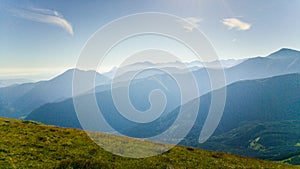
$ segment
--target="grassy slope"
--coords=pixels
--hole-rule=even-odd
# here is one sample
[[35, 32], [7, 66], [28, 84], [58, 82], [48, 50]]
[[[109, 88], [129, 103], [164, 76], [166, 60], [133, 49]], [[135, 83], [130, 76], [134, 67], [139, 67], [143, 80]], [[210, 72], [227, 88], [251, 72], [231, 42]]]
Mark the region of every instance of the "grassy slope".
[[[151, 168], [291, 168], [295, 166], [236, 156], [228, 154], [201, 150], [184, 147], [175, 147], [169, 151], [158, 156], [141, 159], [126, 158], [114, 155], [102, 149], [89, 139], [85, 132], [75, 129], [61, 128], [34, 123], [27, 121], [23, 121], [10, 119], [0, 118], [0, 132], [1, 136], [0, 143], [0, 168], [73, 168], [71, 166], [75, 166], [74, 168]], [[139, 140], [116, 136], [109, 136], [116, 138], [114, 142], [110, 141], [112, 147], [117, 146], [118, 141], [128, 142], [138, 146]], [[108, 135], [99, 133], [96, 135], [100, 139], [109, 139]], [[151, 149], [151, 147], [143, 147], [146, 149]], [[152, 146], [158, 146], [154, 142]]]

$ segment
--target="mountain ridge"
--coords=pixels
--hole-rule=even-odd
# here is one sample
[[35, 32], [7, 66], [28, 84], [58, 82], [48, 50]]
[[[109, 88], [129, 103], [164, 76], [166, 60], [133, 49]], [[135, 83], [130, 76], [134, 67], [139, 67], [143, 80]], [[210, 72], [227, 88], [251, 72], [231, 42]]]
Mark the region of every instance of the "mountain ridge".
[[[72, 97], [72, 86], [73, 74], [75, 70], [80, 76], [84, 76], [88, 74], [95, 74], [96, 78], [95, 82], [97, 86], [101, 84], [109, 83], [110, 79], [93, 71], [85, 71], [77, 69], [71, 69], [49, 80], [42, 81], [34, 83], [27, 83], [16, 86], [13, 86], [4, 88], [0, 88], [0, 97], [2, 101], [9, 104], [17, 110], [24, 113], [22, 116], [26, 116], [33, 110], [46, 103], [55, 102], [53, 101], [61, 100]], [[14, 115], [10, 117], [15, 117]]]

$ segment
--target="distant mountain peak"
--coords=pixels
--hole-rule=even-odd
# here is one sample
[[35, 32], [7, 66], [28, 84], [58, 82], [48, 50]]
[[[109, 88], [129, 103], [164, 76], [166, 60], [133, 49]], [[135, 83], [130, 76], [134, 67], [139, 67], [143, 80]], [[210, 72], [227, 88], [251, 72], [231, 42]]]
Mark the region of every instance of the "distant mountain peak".
[[270, 55], [267, 56], [270, 58], [276, 58], [291, 57], [300, 57], [300, 51], [294, 50], [295, 49], [285, 48], [281, 48], [281, 49], [275, 52], [270, 54]]
[[282, 48], [278, 51], [297, 51], [289, 48]]

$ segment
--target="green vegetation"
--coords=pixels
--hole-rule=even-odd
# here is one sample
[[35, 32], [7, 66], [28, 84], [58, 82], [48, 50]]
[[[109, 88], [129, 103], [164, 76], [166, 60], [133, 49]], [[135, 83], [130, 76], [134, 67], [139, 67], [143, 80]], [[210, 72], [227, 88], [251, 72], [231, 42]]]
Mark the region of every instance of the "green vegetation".
[[[279, 76], [266, 79], [257, 80], [243, 81], [227, 86], [227, 95], [225, 108], [220, 122], [214, 134], [203, 144], [198, 144], [199, 131], [202, 131], [202, 124], [204, 124], [206, 116], [205, 112], [209, 111], [210, 101], [210, 95], [201, 97], [203, 103], [208, 103], [200, 105], [200, 115], [188, 136], [183, 140], [182, 145], [187, 145], [203, 149], [207, 149], [220, 152], [229, 152], [233, 154], [238, 154], [244, 156], [275, 161], [284, 161], [296, 165], [300, 165], [300, 160], [296, 160], [300, 154], [300, 146], [294, 146], [299, 143], [300, 133], [300, 74], [291, 74], [289, 75]], [[295, 160], [286, 160], [291, 158]]]
[[[292, 164], [296, 165], [300, 165], [300, 149], [299, 145], [300, 131], [300, 120], [280, 120], [282, 121], [270, 122], [265, 122], [253, 121], [241, 124], [241, 126], [219, 135], [213, 136], [206, 142], [203, 145], [199, 144], [195, 141], [194, 145], [202, 149], [208, 148], [211, 150], [218, 151], [231, 152], [234, 154], [240, 154], [246, 156], [251, 156], [257, 158], [268, 160], [277, 161], [281, 161]], [[191, 142], [189, 145], [193, 145]]]
[[[265, 161], [222, 153], [202, 150], [186, 147], [177, 146], [170, 150], [160, 155], [152, 157], [140, 159], [127, 158], [114, 155], [104, 150], [95, 144], [87, 135], [84, 131], [67, 128], [60, 128], [52, 126], [48, 126], [30, 121], [25, 121], [2, 118], [0, 118], [0, 133], [2, 137], [0, 140], [0, 168], [56, 168], [60, 169], [71, 168], [157, 168], [293, 168], [294, 166], [273, 162]], [[144, 142], [140, 140], [117, 136], [99, 133], [92, 133], [97, 135], [96, 139], [109, 139], [111, 147], [118, 147], [118, 142], [120, 141], [132, 143], [132, 145], [139, 146], [139, 142]], [[154, 148], [150, 145], [149, 147], [143, 147], [149, 151]], [[153, 146], [165, 146], [156, 143], [152, 143]], [[117, 139], [110, 139], [113, 137]]]

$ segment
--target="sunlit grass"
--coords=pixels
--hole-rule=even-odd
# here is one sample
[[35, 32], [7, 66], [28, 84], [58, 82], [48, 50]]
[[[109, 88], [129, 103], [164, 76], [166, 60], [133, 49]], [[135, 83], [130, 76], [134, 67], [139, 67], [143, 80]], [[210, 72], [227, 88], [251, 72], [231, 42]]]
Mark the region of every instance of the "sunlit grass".
[[[1, 136], [0, 143], [0, 168], [91, 168], [153, 168], [291, 168], [295, 166], [236, 156], [228, 154], [201, 150], [192, 148], [177, 146], [166, 152], [160, 155], [147, 158], [138, 159], [121, 157], [108, 152], [101, 148], [90, 139], [84, 131], [66, 128], [60, 128], [52, 126], [48, 126], [28, 121], [23, 121], [10, 119], [0, 118], [0, 132]], [[114, 148], [122, 150], [120, 142], [127, 142], [128, 150], [124, 149], [127, 153], [131, 154], [157, 151], [157, 147], [165, 148], [168, 145], [163, 145], [149, 142], [146, 147], [142, 144], [143, 140], [134, 139], [100, 133], [93, 133], [97, 139], [101, 139], [110, 144], [108, 147]], [[138, 147], [140, 151], [134, 152]], [[132, 150], [128, 147], [132, 146]]]

